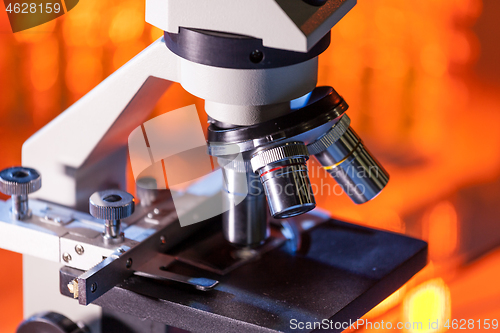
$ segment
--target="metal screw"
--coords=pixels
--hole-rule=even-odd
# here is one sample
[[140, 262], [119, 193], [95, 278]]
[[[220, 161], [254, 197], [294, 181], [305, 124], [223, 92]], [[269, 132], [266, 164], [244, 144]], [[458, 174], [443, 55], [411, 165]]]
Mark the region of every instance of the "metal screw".
[[250, 60], [251, 62], [256, 64], [261, 62], [263, 60], [264, 56], [264, 54], [259, 50], [255, 50], [251, 52], [250, 56]]
[[150, 219], [154, 217], [155, 216], [151, 213], [148, 213], [147, 216], [147, 218], [151, 218]]
[[78, 255], [82, 255], [84, 253], [84, 249], [82, 245], [78, 244], [75, 247], [75, 251]]
[[104, 238], [108, 239], [116, 239], [120, 234], [120, 220], [132, 215], [135, 209], [134, 197], [129, 193], [119, 190], [108, 190], [96, 192], [89, 198], [89, 209], [92, 216], [96, 218], [105, 220]]
[[132, 264], [132, 259], [130, 258], [129, 259], [128, 258], [126, 262], [126, 266], [127, 270], [129, 268], [131, 268]]
[[91, 284], [91, 292], [94, 293], [97, 289], [97, 283], [95, 282]]
[[79, 295], [78, 290], [78, 281], [76, 278], [69, 282], [67, 286], [70, 293], [74, 295], [73, 296], [74, 298], [78, 298]]
[[63, 253], [62, 257], [65, 262], [67, 263], [72, 260], [72, 258], [70, 254], [65, 252], [66, 253]]
[[11, 213], [14, 218], [21, 220], [30, 217], [31, 214], [28, 205], [28, 194], [32, 193], [41, 188], [41, 176], [35, 169], [20, 167], [13, 167], [11, 168], [5, 169], [0, 172], [0, 191], [5, 194], [11, 195], [12, 203]]
[[120, 248], [117, 249], [117, 251], [121, 253], [125, 253], [126, 252], [125, 249], [124, 249], [120, 247]]
[[153, 213], [157, 215], [160, 214], [160, 210], [158, 208], [154, 208], [153, 212], [155, 212]]

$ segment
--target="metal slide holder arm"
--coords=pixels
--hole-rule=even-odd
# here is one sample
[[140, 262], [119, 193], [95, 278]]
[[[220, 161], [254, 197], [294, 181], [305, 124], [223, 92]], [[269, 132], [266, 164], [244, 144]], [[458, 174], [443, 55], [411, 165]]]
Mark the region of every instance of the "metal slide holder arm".
[[25, 142], [22, 151], [23, 164], [36, 168], [44, 176], [44, 186], [35, 196], [39, 198], [81, 210], [87, 210], [89, 196], [103, 185], [125, 188], [125, 170], [127, 158], [126, 142], [130, 132], [144, 122], [156, 103], [172, 82], [177, 81], [178, 57], [171, 52], [160, 38], [119, 69]]

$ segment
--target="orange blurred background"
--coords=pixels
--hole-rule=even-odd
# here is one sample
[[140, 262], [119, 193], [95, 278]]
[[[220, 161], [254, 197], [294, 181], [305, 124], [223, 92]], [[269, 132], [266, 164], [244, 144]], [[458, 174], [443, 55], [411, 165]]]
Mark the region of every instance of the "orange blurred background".
[[[312, 180], [324, 193], [316, 197], [319, 206], [328, 210], [337, 218], [406, 234], [429, 241], [430, 264], [397, 292], [364, 317], [374, 321], [407, 321], [435, 319], [500, 319], [500, 248], [500, 225], [497, 221], [500, 211], [500, 26], [497, 21], [500, 14], [500, 3], [496, 0], [450, 0], [430, 1], [362, 0], [332, 31], [332, 45], [320, 58], [319, 85], [331, 85], [347, 100], [353, 127], [390, 173], [391, 179], [387, 188], [373, 201], [361, 206], [354, 205], [346, 196], [327, 195], [334, 182], [321, 171], [313, 171]], [[83, 0], [68, 14], [36, 28], [14, 34], [10, 30], [4, 8], [0, 6], [0, 168], [21, 164], [21, 143], [162, 34], [144, 21], [144, 0]], [[22, 319], [22, 290], [21, 255], [0, 250], [0, 332], [11, 333]], [[162, 98], [151, 117], [195, 103], [203, 118], [203, 102], [174, 85]], [[320, 169], [311, 161], [310, 170]]]

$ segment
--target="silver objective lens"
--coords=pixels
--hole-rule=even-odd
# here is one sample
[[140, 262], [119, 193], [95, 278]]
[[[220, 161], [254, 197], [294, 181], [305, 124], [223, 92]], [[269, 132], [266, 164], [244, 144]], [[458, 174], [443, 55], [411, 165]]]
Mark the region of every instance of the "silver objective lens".
[[362, 141], [350, 126], [350, 119], [344, 114], [341, 119], [321, 138], [308, 146], [309, 153], [314, 155], [324, 168], [342, 187], [345, 193], [357, 204], [364, 203], [372, 199], [379, 194], [389, 181], [389, 176], [387, 172], [365, 147]]
[[251, 162], [254, 172], [258, 172], [266, 195], [269, 208], [271, 213], [274, 218], [286, 218], [302, 214], [315, 208], [316, 203], [312, 192], [307, 170], [306, 161], [308, 158], [307, 147], [301, 142], [290, 142], [265, 150], [258, 152], [252, 157]]
[[226, 240], [232, 244], [241, 247], [255, 247], [261, 245], [269, 236], [269, 224], [267, 220], [266, 201], [263, 188], [258, 176], [252, 170], [249, 161], [236, 161], [224, 158], [218, 158], [218, 162], [222, 169], [225, 178], [223, 196], [223, 203], [225, 212], [222, 214], [223, 228], [223, 233]]

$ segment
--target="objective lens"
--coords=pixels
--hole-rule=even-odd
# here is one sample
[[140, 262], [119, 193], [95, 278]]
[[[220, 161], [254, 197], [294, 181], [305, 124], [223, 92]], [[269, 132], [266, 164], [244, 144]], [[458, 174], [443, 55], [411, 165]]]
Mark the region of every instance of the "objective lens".
[[222, 214], [223, 228], [223, 233], [226, 240], [232, 244], [241, 247], [255, 247], [261, 245], [269, 236], [269, 224], [267, 219], [266, 202], [263, 188], [258, 176], [252, 170], [249, 161], [234, 161], [223, 158], [218, 158], [219, 164], [222, 168], [225, 180], [223, 195], [223, 204], [226, 211]]
[[[345, 193], [357, 204], [364, 203], [372, 199], [379, 194], [389, 181], [389, 176], [387, 172], [365, 147], [362, 141], [359, 137], [349, 125], [350, 121], [346, 114], [340, 121], [322, 138], [310, 146], [309, 152], [314, 154], [318, 161], [322, 164], [324, 168], [342, 187]], [[321, 146], [323, 150], [319, 151]]]
[[307, 148], [302, 142], [291, 142], [256, 153], [251, 160], [253, 170], [259, 174], [267, 199], [269, 208], [271, 213], [274, 218], [286, 218], [302, 214], [316, 207], [307, 170], [306, 161], [308, 157]]

